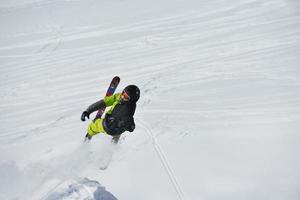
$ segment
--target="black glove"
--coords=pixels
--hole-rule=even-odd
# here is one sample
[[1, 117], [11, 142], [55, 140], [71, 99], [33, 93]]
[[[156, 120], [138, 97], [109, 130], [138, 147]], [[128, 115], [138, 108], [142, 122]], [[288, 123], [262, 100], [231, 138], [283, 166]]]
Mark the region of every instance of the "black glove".
[[84, 111], [81, 116], [81, 121], [85, 121], [86, 119], [85, 120], [86, 116], [89, 120], [89, 113], [86, 111]]
[[126, 128], [127, 131], [132, 132], [133, 132], [135, 128], [135, 124], [133, 124], [127, 127]]

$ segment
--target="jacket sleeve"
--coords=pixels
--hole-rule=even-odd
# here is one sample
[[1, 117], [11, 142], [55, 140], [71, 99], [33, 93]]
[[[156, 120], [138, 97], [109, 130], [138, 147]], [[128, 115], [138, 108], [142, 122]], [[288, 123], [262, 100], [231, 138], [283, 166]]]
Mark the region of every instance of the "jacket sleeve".
[[127, 116], [129, 117], [125, 117], [119, 120], [118, 123], [118, 128], [121, 128], [127, 131], [132, 132], [134, 131], [135, 127], [134, 118], [132, 117]]
[[125, 129], [126, 130], [130, 132], [133, 132], [135, 128], [135, 124], [133, 116], [130, 120], [130, 123], [128, 123]]
[[89, 106], [86, 110], [88, 113], [89, 114], [91, 114], [93, 112], [103, 108], [106, 108], [106, 104], [105, 104], [104, 100], [99, 100], [101, 101], [98, 101]]
[[133, 118], [136, 108], [136, 104], [134, 103], [133, 105], [132, 103], [131, 112], [127, 118], [125, 124], [125, 130], [131, 132], [133, 132], [135, 128], [134, 116]]

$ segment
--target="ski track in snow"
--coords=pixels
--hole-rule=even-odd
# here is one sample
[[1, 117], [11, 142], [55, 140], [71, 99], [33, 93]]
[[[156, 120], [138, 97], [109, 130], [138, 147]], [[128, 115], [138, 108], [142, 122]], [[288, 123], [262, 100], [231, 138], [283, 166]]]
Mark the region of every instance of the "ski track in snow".
[[158, 142], [156, 137], [153, 134], [150, 128], [149, 129], [145, 123], [146, 122], [139, 121], [141, 125], [142, 125], [152, 141], [152, 144], [157, 154], [170, 179], [170, 180], [172, 183], [177, 194], [179, 200], [184, 200], [184, 194], [181, 188], [175, 173], [168, 160], [167, 157], [162, 148]]
[[[300, 73], [299, 69], [300, 41], [300, 7], [298, 2], [285, 0], [247, 1], [216, 1], [199, 3], [191, 1], [191, 8], [179, 1], [159, 2], [160, 6], [152, 1], [150, 6], [140, 5], [138, 1], [124, 2], [70, 1], [25, 0], [0, 3], [0, 22], [3, 27], [0, 36], [0, 120], [1, 124], [0, 145], [0, 174], [9, 180], [19, 191], [7, 187], [6, 179], [0, 183], [0, 198], [10, 198], [14, 192], [25, 191], [26, 195], [33, 195], [37, 199], [54, 199], [79, 195], [92, 199], [101, 198], [92, 194], [91, 189], [108, 195], [107, 200], [117, 199], [106, 192], [99, 184], [89, 180], [77, 179], [92, 171], [96, 180], [105, 185], [119, 197], [137, 199], [134, 195], [150, 199], [157, 198], [155, 191], [149, 186], [145, 195], [131, 189], [136, 187], [145, 188], [148, 183], [140, 183], [141, 178], [135, 175], [129, 184], [125, 178], [113, 176], [119, 171], [127, 173], [132, 163], [121, 164], [125, 159], [138, 157], [135, 147], [148, 156], [144, 147], [150, 142], [179, 200], [224, 198], [235, 199], [298, 199], [299, 175], [294, 171], [299, 165], [299, 159], [294, 155], [299, 149], [298, 136], [300, 116]], [[79, 122], [80, 113], [91, 103], [102, 97], [110, 80], [115, 74], [121, 77], [120, 89], [128, 84], [140, 85], [142, 95], [137, 108], [137, 126], [147, 133], [148, 138], [129, 136], [121, 145], [126, 150], [121, 161], [117, 159], [112, 167], [99, 173], [99, 164], [95, 160], [83, 165], [85, 159], [102, 160], [101, 155], [85, 153], [77, 142], [82, 140], [87, 123]], [[240, 147], [240, 151], [249, 155], [249, 168], [255, 169], [248, 174], [252, 178], [244, 179], [244, 171], [248, 171], [234, 149], [236, 142], [244, 142], [246, 147]], [[222, 138], [231, 142], [224, 151], [224, 158], [214, 148], [216, 144], [223, 144]], [[200, 153], [198, 157], [189, 161], [189, 147]], [[174, 155], [165, 152], [174, 152], [170, 144], [181, 147], [182, 154]], [[149, 164], [148, 173], [157, 172], [150, 167], [153, 161], [146, 157], [139, 162]], [[163, 190], [167, 186], [153, 178], [148, 185], [154, 183]], [[185, 171], [186, 162], [193, 162], [189, 167], [196, 173], [192, 175]], [[174, 191], [161, 193], [167, 199], [174, 199]], [[261, 153], [255, 154], [260, 142], [264, 143]], [[94, 153], [104, 150], [92, 143]], [[274, 177], [262, 172], [269, 165], [273, 167], [268, 170]], [[111, 174], [104, 183], [102, 173]], [[226, 171], [231, 162], [237, 168]], [[260, 159], [264, 162], [264, 167], [258, 168]], [[150, 11], [139, 14], [146, 6]], [[159, 7], [174, 10], [158, 11]], [[202, 152], [207, 152], [212, 158], [207, 158]], [[225, 169], [215, 169], [218, 164]], [[27, 187], [31, 182], [36, 188]], [[270, 148], [274, 153], [266, 154]], [[289, 189], [281, 190], [283, 185]], [[135, 19], [129, 18], [129, 12]], [[32, 175], [32, 180], [25, 180]], [[266, 188], [262, 193], [259, 188]], [[8, 178], [14, 177], [15, 181]]]

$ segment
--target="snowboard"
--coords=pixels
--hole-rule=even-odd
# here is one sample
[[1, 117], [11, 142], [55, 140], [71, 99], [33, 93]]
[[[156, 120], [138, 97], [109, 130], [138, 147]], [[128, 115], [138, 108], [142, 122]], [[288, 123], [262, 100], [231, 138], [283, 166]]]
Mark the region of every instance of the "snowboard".
[[[105, 95], [105, 97], [108, 97], [113, 95], [116, 89], [120, 82], [120, 78], [118, 76], [114, 76], [116, 77], [113, 77]], [[97, 113], [94, 120], [98, 119], [99, 117], [100, 119], [103, 114], [105, 110], [106, 109], [99, 109], [97, 112]]]

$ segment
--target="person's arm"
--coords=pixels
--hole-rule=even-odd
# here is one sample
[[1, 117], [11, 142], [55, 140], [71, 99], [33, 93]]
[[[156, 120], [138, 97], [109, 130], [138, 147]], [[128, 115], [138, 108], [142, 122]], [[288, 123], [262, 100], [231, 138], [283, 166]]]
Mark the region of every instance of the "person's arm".
[[130, 123], [128, 123], [125, 129], [126, 130], [130, 132], [133, 132], [135, 128], [135, 124], [133, 116], [130, 120]]
[[82, 113], [81, 118], [82, 121], [85, 121], [86, 116], [89, 120], [89, 115], [94, 112], [100, 109], [104, 109], [106, 108], [106, 104], [105, 104], [104, 100], [99, 100], [101, 101], [98, 101], [89, 106], [86, 110]]
[[128, 120], [126, 124], [125, 130], [131, 132], [133, 132], [135, 128], [134, 115], [136, 108], [136, 104], [132, 104], [131, 111], [130, 115], [129, 116]]
[[89, 106], [86, 110], [89, 114], [90, 114], [100, 109], [102, 109], [106, 108], [106, 104], [105, 104], [104, 100], [99, 100], [101, 101], [98, 101]]

